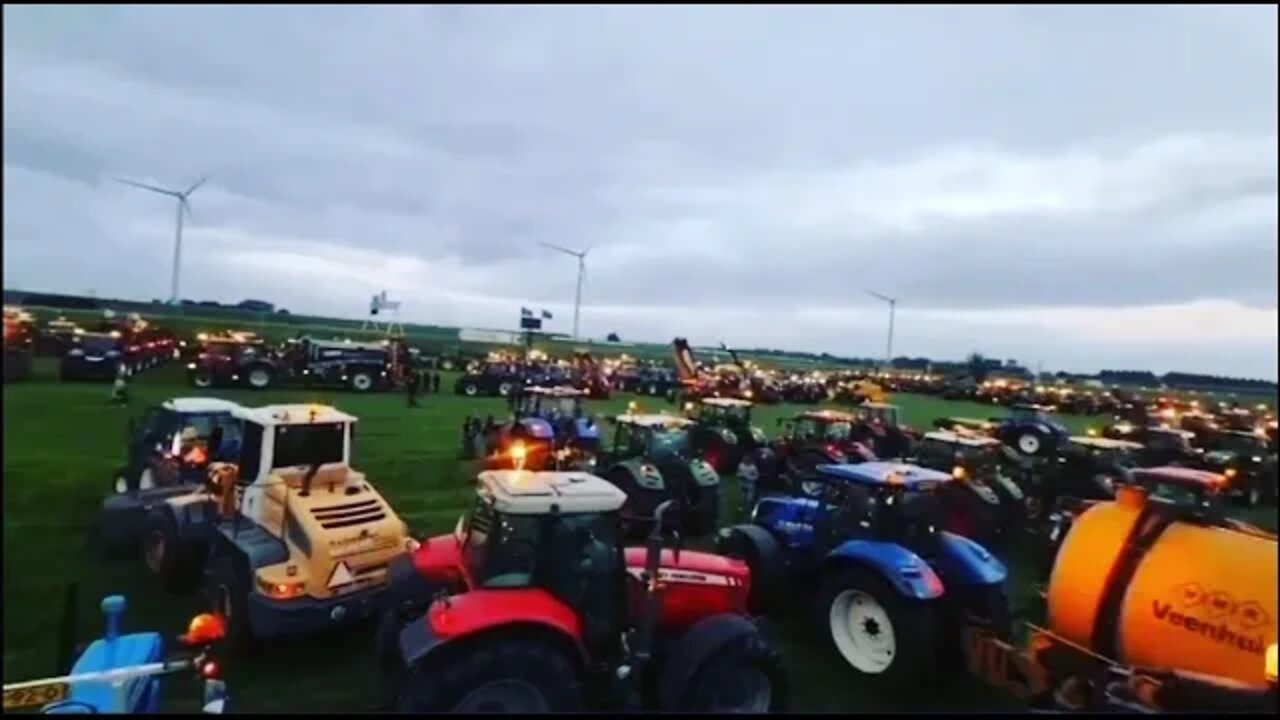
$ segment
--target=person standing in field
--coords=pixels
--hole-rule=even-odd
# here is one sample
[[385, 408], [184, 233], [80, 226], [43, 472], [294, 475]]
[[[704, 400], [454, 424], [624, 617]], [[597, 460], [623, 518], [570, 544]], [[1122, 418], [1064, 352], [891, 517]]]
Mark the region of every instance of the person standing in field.
[[417, 397], [421, 382], [421, 376], [418, 370], [412, 368], [408, 368], [406, 382], [407, 402], [409, 407], [418, 407]]
[[124, 363], [120, 363], [117, 367], [115, 379], [113, 383], [110, 399], [110, 404], [115, 405], [128, 405], [127, 369]]

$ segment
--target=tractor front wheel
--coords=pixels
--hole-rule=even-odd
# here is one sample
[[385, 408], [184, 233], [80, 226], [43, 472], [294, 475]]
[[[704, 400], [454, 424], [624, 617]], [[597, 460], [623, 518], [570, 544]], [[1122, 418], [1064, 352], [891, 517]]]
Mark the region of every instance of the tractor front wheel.
[[374, 387], [374, 380], [372, 375], [365, 371], [357, 371], [350, 377], [350, 387], [357, 392], [368, 392]]
[[248, 617], [248, 597], [250, 589], [246, 575], [242, 573], [230, 557], [223, 555], [215, 559], [207, 579], [206, 598], [212, 610], [222, 616], [226, 624], [225, 642], [230, 650], [234, 653], [246, 650], [251, 646], [253, 638]]
[[921, 679], [934, 663], [938, 620], [932, 605], [902, 597], [881, 578], [866, 570], [855, 569], [838, 572], [824, 582], [819, 595], [818, 608], [824, 631], [836, 651], [854, 671], [865, 677], [876, 677], [898, 687], [906, 687]]
[[699, 665], [676, 704], [676, 712], [719, 714], [749, 713], [753, 714], [776, 713], [785, 711], [786, 688], [780, 652], [759, 633], [750, 633], [728, 643]]
[[580, 709], [582, 690], [577, 671], [569, 659], [548, 643], [530, 639], [492, 639], [451, 657], [451, 661], [439, 663], [425, 662], [412, 669], [397, 692], [396, 707], [399, 712], [430, 713], [568, 713]]
[[1033, 431], [1024, 431], [1017, 436], [1016, 443], [1017, 449], [1023, 454], [1029, 456], [1035, 456], [1040, 454], [1045, 447], [1046, 442], [1040, 433]]
[[185, 593], [195, 588], [198, 584], [201, 568], [198, 552], [180, 538], [176, 525], [168, 513], [157, 509], [148, 515], [141, 542], [142, 559], [145, 567], [159, 578], [166, 590], [177, 593]]
[[192, 383], [195, 387], [203, 389], [210, 388], [213, 384], [213, 378], [211, 373], [206, 370], [199, 370], [192, 377]]

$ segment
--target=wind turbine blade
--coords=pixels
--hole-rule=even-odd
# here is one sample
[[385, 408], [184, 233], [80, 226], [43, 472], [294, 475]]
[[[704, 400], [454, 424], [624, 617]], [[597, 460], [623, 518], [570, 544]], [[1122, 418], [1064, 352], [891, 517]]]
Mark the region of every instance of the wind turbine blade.
[[183, 195], [188, 196], [201, 186], [207, 181], [208, 177], [207, 175], [203, 176], [186, 191]]
[[571, 255], [578, 255], [578, 253], [558, 245], [541, 241], [538, 241], [539, 244], [550, 249], [556, 250], [556, 251]]
[[125, 178], [116, 177], [115, 180], [122, 183], [143, 189], [180, 198], [180, 194], [174, 191], [138, 182]]
[[894, 302], [894, 299], [888, 297], [879, 293], [869, 290], [864, 291], [871, 296], [886, 302]]
[[185, 197], [179, 197], [180, 203], [188, 219], [194, 220], [194, 216], [193, 212], [189, 203]]

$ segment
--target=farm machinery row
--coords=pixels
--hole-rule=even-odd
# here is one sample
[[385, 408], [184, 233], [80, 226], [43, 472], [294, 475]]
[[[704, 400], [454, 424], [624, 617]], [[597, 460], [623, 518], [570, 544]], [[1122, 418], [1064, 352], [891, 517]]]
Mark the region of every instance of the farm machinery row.
[[374, 342], [355, 342], [349, 339], [324, 340], [303, 336], [289, 339], [278, 347], [272, 347], [254, 333], [230, 332], [215, 335], [200, 334], [188, 354], [186, 369], [189, 382], [197, 388], [224, 387], [244, 387], [255, 390], [287, 386], [346, 388], [358, 393], [390, 389], [400, 384], [416, 363], [415, 352], [396, 337]]
[[22, 380], [30, 375], [32, 359], [40, 355], [57, 357], [59, 378], [64, 381], [81, 380], [111, 381], [121, 374], [128, 376], [137, 374], [173, 359], [177, 348], [176, 340], [172, 332], [149, 323], [135, 314], [119, 316], [108, 310], [97, 324], [87, 329], [60, 316], [42, 324], [30, 313], [17, 307], [6, 307], [4, 317], [4, 335], [6, 381]]

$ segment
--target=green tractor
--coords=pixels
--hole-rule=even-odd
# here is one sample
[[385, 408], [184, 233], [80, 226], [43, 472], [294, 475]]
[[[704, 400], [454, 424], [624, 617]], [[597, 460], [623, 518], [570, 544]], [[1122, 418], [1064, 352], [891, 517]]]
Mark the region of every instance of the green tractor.
[[761, 429], [751, 424], [751, 412], [753, 405], [750, 401], [734, 398], [710, 397], [684, 404], [684, 410], [693, 423], [689, 433], [693, 453], [707, 462], [720, 474], [736, 474], [740, 476], [758, 476], [758, 468], [768, 465], [773, 456], [767, 436]]
[[693, 424], [689, 419], [663, 414], [625, 414], [610, 418], [615, 428], [611, 447], [603, 447], [597, 457], [597, 467], [604, 469], [603, 477], [621, 489], [628, 498], [621, 511], [624, 529], [629, 536], [638, 536], [647, 532], [656, 507], [665, 500], [674, 500], [678, 510], [674, 521], [686, 536], [705, 535], [715, 530], [718, 522], [720, 502], [720, 478], [713, 466], [692, 453], [690, 429]]

